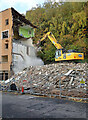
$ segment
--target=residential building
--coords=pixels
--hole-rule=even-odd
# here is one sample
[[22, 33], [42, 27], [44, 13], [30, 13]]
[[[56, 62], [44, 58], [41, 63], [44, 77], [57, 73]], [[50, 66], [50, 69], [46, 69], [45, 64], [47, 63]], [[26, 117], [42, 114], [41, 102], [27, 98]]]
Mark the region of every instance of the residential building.
[[[29, 54], [30, 50], [29, 51], [30, 42], [32, 38], [33, 36], [34, 38], [34, 29], [37, 27], [35, 26], [22, 15], [19, 13], [13, 8], [10, 8], [0, 12], [0, 80], [7, 80], [10, 76], [11, 78], [11, 76], [16, 70], [17, 66], [16, 65], [16, 61], [18, 57], [18, 60], [23, 62], [24, 61], [21, 61], [25, 59], [24, 54]], [[22, 70], [24, 67], [26, 66], [22, 67]], [[21, 66], [22, 62], [20, 65]], [[19, 47], [19, 51], [18, 49]]]

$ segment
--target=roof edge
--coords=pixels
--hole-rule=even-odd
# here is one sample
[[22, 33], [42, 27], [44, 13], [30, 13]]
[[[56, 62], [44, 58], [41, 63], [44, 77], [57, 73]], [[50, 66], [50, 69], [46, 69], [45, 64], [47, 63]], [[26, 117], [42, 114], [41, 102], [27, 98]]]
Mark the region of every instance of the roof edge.
[[32, 26], [34, 28], [39, 28], [37, 26], [33, 25], [30, 21], [25, 18], [25, 16], [24, 16], [17, 11], [12, 7], [11, 8], [12, 12], [13, 11], [25, 20], [27, 21], [25, 22], [29, 22], [27, 23], [31, 25], [29, 26]]

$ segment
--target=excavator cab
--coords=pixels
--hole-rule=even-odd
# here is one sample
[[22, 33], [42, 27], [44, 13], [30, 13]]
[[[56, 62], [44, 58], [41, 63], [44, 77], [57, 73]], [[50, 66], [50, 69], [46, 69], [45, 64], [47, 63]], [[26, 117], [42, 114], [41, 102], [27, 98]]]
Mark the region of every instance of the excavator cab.
[[62, 49], [58, 50], [56, 50], [55, 55], [55, 57], [56, 59], [61, 56], [62, 52]]
[[64, 49], [57, 49], [55, 53], [55, 59], [59, 59], [57, 58], [61, 59], [61, 57], [64, 53], [65, 55], [66, 50]]
[[72, 60], [83, 60], [84, 58], [84, 54], [76, 51], [74, 50], [69, 50], [67, 53], [66, 50], [62, 49], [57, 49], [55, 53], [55, 61], [62, 61], [69, 60], [67, 61]]

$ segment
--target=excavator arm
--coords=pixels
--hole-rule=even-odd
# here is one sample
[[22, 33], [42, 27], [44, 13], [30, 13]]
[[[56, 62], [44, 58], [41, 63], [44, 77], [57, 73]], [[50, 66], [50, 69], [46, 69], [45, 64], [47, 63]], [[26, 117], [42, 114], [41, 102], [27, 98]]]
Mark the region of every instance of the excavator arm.
[[45, 34], [44, 37], [38, 42], [41, 42], [48, 37], [50, 40], [54, 45], [57, 49], [62, 49], [63, 48], [57, 41], [54, 36], [51, 32], [49, 32]]

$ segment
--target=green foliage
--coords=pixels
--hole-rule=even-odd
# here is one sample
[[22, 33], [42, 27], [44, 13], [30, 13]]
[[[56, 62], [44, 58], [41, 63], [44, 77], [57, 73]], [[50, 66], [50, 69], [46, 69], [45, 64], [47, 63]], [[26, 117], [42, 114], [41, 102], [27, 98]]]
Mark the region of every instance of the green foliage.
[[[45, 33], [49, 32], [49, 31], [53, 33], [58, 42], [66, 49], [76, 49], [82, 52], [84, 52], [86, 59], [88, 56], [88, 28], [87, 23], [88, 23], [87, 19], [88, 3], [86, 2], [62, 2], [60, 3], [49, 0], [42, 5], [44, 6], [38, 5], [37, 6], [37, 7], [30, 10], [26, 12], [26, 18], [32, 22], [32, 23], [38, 27], [35, 31], [35, 36], [33, 40], [36, 45], [37, 41], [41, 39]], [[42, 58], [46, 64], [47, 63], [54, 62], [55, 52], [56, 49], [49, 40], [50, 39], [46, 39], [46, 44], [45, 42], [44, 46], [40, 46], [42, 47], [42, 52], [38, 52], [38, 56]]]

